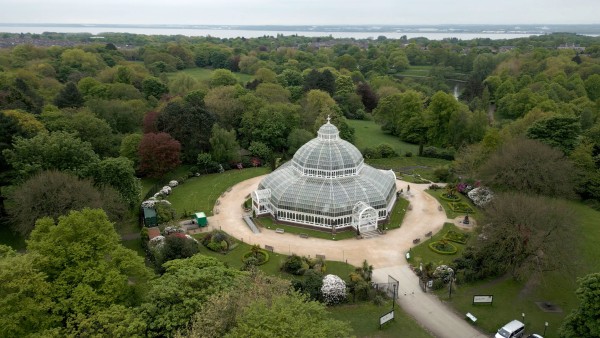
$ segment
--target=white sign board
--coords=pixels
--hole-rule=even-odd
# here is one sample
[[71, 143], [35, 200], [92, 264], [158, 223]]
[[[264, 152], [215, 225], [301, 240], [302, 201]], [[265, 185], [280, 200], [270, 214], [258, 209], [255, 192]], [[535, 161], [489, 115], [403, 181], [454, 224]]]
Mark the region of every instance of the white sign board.
[[473, 296], [473, 302], [474, 304], [479, 303], [492, 303], [493, 301], [493, 296], [491, 295], [479, 295], [477, 296]]
[[380, 325], [382, 325], [387, 322], [393, 319], [394, 319], [394, 311], [392, 311], [380, 317]]

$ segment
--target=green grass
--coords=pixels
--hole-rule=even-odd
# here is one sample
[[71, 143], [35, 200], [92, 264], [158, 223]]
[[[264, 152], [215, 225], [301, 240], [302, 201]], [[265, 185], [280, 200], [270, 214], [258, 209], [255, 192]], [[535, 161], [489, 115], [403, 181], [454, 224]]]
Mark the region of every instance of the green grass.
[[348, 124], [355, 129], [355, 146], [362, 151], [366, 148], [374, 148], [381, 144], [387, 143], [389, 145], [400, 155], [404, 155], [408, 151], [409, 151], [416, 155], [418, 151], [418, 146], [401, 141], [399, 138], [383, 132], [380, 126], [373, 121], [365, 120], [347, 120]]
[[379, 327], [379, 318], [390, 311], [392, 307], [391, 301], [387, 301], [385, 305], [377, 306], [370, 302], [362, 302], [354, 304], [346, 304], [327, 308], [330, 313], [332, 318], [335, 319], [349, 322], [353, 330], [353, 334], [357, 337], [377, 337], [384, 338], [401, 337], [422, 338], [433, 337], [422, 328], [397, 305], [395, 307], [395, 319], [385, 324], [381, 330]]
[[189, 214], [195, 212], [204, 211], [208, 217], [213, 215], [213, 208], [217, 199], [219, 198], [221, 194], [234, 185], [245, 180], [268, 173], [269, 169], [265, 167], [249, 168], [239, 170], [230, 170], [223, 173], [211, 174], [191, 178], [175, 188], [167, 199], [171, 202], [178, 215], [182, 216], [185, 213]]
[[275, 221], [270, 217], [263, 217], [259, 218], [254, 218], [255, 223], [263, 228], [264, 231], [274, 231], [278, 228], [284, 229], [285, 233], [298, 234], [305, 234], [311, 237], [332, 240], [341, 240], [353, 238], [355, 237], [355, 231], [349, 231], [337, 232], [334, 238], [330, 232], [326, 231], [321, 231], [292, 226], [284, 224], [279, 223]]
[[145, 252], [142, 247], [142, 239], [140, 238], [130, 240], [122, 241], [123, 246], [136, 252], [139, 256], [144, 257], [145, 257]]
[[[573, 248], [573, 259], [571, 263], [562, 265], [556, 270], [544, 272], [541, 277], [536, 277], [529, 281], [517, 282], [509, 276], [502, 278], [465, 285], [458, 285], [450, 303], [461, 313], [471, 312], [478, 318], [477, 325], [487, 332], [495, 332], [500, 326], [513, 319], [521, 319], [521, 313], [525, 313], [525, 321], [528, 333], [534, 332], [543, 333], [543, 323], [547, 321], [549, 325], [545, 338], [551, 338], [558, 337], [557, 331], [563, 320], [579, 303], [574, 293], [577, 287], [576, 279], [590, 273], [600, 271], [600, 245], [600, 233], [597, 226], [597, 221], [600, 217], [600, 212], [592, 209], [580, 203], [572, 202], [571, 206], [578, 217], [573, 227], [573, 233], [577, 247]], [[472, 295], [494, 295], [494, 302], [492, 306], [484, 305], [472, 306]], [[563, 313], [553, 313], [543, 312], [534, 302], [548, 301], [561, 307]], [[443, 300], [447, 300], [448, 296], [447, 291], [443, 291], [438, 294]]]
[[[190, 167], [189, 165], [183, 165], [178, 167], [170, 172], [164, 175], [164, 179], [167, 181], [172, 180], [177, 180], [184, 176], [188, 174]], [[141, 178], [142, 192], [142, 197], [145, 196], [152, 187], [159, 182], [159, 179], [149, 178]]]
[[[243, 255], [251, 249], [251, 245], [240, 241], [235, 248], [225, 255], [211, 251], [202, 245], [198, 245], [200, 249], [199, 253], [209, 256], [214, 257], [223, 262], [228, 266], [237, 269], [241, 268]], [[268, 262], [260, 266], [258, 268], [267, 274], [287, 279], [301, 278], [300, 276], [296, 276], [280, 271], [280, 266], [287, 256], [279, 253], [269, 252], [270, 257]], [[347, 280], [350, 273], [354, 271], [354, 266], [342, 262], [330, 261], [326, 261], [326, 274], [333, 274], [337, 275], [343, 279]], [[201, 238], [202, 234], [196, 234], [195, 238]]]
[[386, 228], [391, 229], [395, 229], [400, 228], [403, 220], [406, 213], [406, 210], [409, 204], [409, 201], [401, 197], [397, 199], [397, 200], [395, 205], [390, 214], [390, 221]]
[[0, 224], [0, 244], [9, 246], [16, 250], [24, 250], [26, 247], [25, 238], [17, 233], [13, 232], [11, 228], [10, 228], [8, 224], [4, 223], [5, 224]]
[[[194, 78], [199, 81], [206, 81], [210, 80], [212, 73], [214, 70], [206, 68], [189, 68], [177, 72], [167, 73], [167, 77], [171, 80], [179, 73], [184, 73]], [[253, 80], [254, 77], [251, 75], [239, 73], [234, 73], [235, 76], [243, 83]]]
[[401, 156], [392, 158], [376, 159], [365, 159], [366, 163], [378, 169], [393, 170], [399, 178], [403, 178], [405, 176], [399, 177], [399, 174], [417, 174], [422, 176], [422, 178], [432, 181], [437, 181], [433, 172], [437, 167], [448, 166], [452, 161], [434, 158], [429, 158], [414, 156], [409, 157]]
[[410, 250], [411, 256], [409, 260], [409, 263], [418, 268], [420, 263], [426, 264], [432, 262], [436, 266], [443, 264], [448, 264], [461, 255], [465, 247], [465, 245], [459, 243], [451, 242], [458, 249], [457, 253], [451, 255], [439, 254], [433, 251], [428, 247], [429, 243], [436, 241], [441, 240], [446, 233], [450, 230], [454, 230], [458, 232], [464, 233], [464, 232], [451, 223], [445, 223], [441, 231], [437, 233], [430, 238], [425, 237], [425, 234], [422, 234], [421, 243]]
[[425, 77], [429, 76], [430, 71], [432, 67], [433, 66], [429, 66], [425, 65], [427, 66], [411, 66], [407, 69], [398, 73], [399, 74], [403, 76], [408, 76]]
[[[443, 207], [445, 211], [448, 218], [453, 219], [460, 216], [465, 216], [465, 212], [456, 212], [451, 209], [449, 205], [450, 201], [445, 200], [440, 197], [446, 190], [442, 188], [435, 190], [428, 189], [425, 191], [438, 200]], [[475, 212], [475, 217], [479, 211], [470, 200], [463, 195], [459, 193], [457, 194], [460, 198], [460, 201], [469, 205]], [[469, 217], [472, 217], [473, 213], [469, 213]]]

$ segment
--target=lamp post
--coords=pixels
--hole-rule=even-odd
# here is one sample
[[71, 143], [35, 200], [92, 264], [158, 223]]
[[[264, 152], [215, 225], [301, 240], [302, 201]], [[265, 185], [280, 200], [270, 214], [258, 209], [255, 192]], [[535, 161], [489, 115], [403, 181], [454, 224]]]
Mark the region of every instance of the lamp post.
[[522, 313], [522, 321], [524, 325], [525, 323], [525, 318], [524, 320], [525, 316], [525, 313]]
[[545, 336], [546, 335], [546, 331], [548, 326], [548, 322], [545, 322], [544, 325], [545, 325], [544, 330], [543, 336]]

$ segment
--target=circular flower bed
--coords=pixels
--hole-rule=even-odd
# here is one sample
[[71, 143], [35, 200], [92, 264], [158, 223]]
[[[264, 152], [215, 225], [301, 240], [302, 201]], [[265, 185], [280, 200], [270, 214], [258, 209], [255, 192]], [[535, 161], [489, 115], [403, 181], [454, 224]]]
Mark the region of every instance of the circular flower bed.
[[242, 257], [242, 261], [244, 262], [250, 258], [255, 258], [256, 260], [256, 265], [262, 265], [268, 262], [269, 260], [269, 256], [268, 252], [264, 250], [259, 250], [261, 251], [250, 251], [245, 253]]
[[458, 250], [456, 246], [446, 241], [437, 241], [433, 242], [428, 245], [431, 250], [439, 254], [450, 255], [457, 253]]

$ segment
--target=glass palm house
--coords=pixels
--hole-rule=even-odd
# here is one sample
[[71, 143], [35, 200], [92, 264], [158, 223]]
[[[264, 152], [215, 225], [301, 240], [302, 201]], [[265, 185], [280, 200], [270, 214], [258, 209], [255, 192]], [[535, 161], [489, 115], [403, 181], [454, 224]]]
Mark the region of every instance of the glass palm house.
[[270, 215], [279, 221], [331, 230], [354, 228], [358, 234], [376, 230], [378, 223], [386, 220], [396, 201], [396, 178], [394, 172], [379, 170], [365, 164], [361, 153], [354, 145], [340, 138], [338, 129], [328, 119], [327, 123], [318, 130], [318, 137], [308, 142], [297, 151], [291, 160], [284, 164], [261, 181], [257, 190], [252, 193], [253, 209], [256, 215]]

